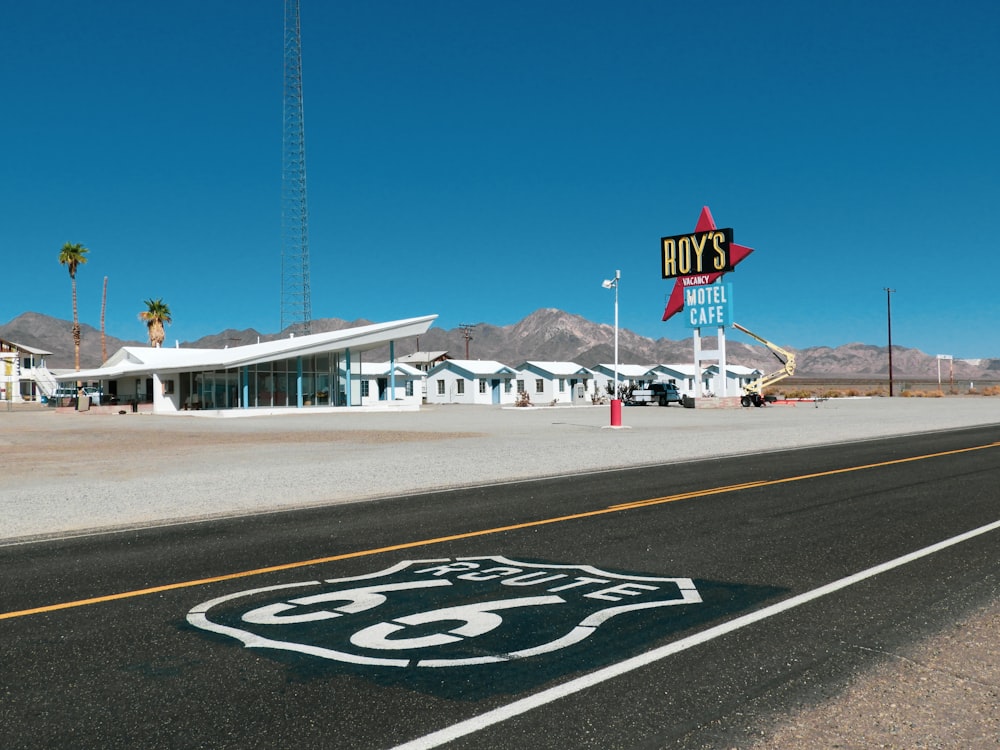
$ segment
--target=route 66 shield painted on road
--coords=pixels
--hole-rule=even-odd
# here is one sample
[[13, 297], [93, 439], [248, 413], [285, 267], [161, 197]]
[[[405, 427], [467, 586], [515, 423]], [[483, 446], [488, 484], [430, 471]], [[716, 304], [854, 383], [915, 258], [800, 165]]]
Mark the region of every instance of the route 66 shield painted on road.
[[355, 577], [307, 581], [245, 590], [202, 603], [188, 612], [187, 621], [194, 627], [235, 638], [250, 648], [277, 649], [357, 665], [398, 668], [470, 667], [527, 659], [571, 647], [612, 628], [616, 619], [638, 611], [700, 603], [701, 598], [691, 578], [664, 578], [608, 572], [591, 566], [522, 562], [498, 556], [404, 561], [382, 571]]

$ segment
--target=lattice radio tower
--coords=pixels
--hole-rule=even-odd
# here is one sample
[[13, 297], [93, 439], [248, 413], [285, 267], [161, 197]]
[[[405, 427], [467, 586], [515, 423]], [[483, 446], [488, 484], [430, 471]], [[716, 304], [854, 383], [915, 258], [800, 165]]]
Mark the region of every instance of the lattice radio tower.
[[311, 329], [311, 300], [309, 267], [305, 148], [299, 0], [284, 0], [284, 93], [283, 118], [282, 205], [281, 290], [281, 330], [291, 327], [295, 333], [309, 334]]

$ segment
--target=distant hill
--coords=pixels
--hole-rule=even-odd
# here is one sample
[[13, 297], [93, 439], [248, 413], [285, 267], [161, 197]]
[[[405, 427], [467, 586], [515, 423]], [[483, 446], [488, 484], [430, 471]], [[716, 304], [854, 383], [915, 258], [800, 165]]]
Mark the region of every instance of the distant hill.
[[[74, 348], [72, 336], [72, 321], [63, 320], [32, 312], [26, 312], [4, 325], [0, 325], [0, 338], [52, 352], [45, 360], [50, 369], [74, 369]], [[99, 366], [102, 361], [101, 331], [81, 322], [81, 347], [80, 360], [81, 368], [90, 368]], [[126, 341], [109, 336], [104, 340], [109, 357], [122, 346], [145, 345], [149, 342]]]
[[[479, 323], [471, 330], [468, 342], [462, 329], [433, 328], [421, 337], [397, 341], [397, 356], [418, 351], [446, 351], [454, 358], [468, 358], [493, 359], [515, 367], [526, 360], [573, 361], [587, 367], [614, 361], [614, 331], [611, 325], [593, 323], [577, 315], [554, 309], [541, 309], [508, 327]], [[885, 378], [888, 372], [887, 347], [854, 343], [836, 347], [814, 347], [795, 350], [799, 377]], [[72, 322], [28, 312], [0, 327], [0, 338], [50, 351], [47, 363], [53, 370], [73, 368]], [[631, 364], [686, 363], [693, 361], [693, 340], [650, 339], [621, 328], [619, 332], [619, 362]], [[931, 379], [937, 376], [937, 358], [917, 350], [894, 346], [893, 351], [893, 377]], [[193, 348], [217, 348], [237, 346], [285, 337], [285, 333], [265, 334], [252, 329], [229, 329], [180, 345]], [[728, 363], [755, 367], [767, 372], [777, 369], [777, 361], [765, 347], [727, 340]], [[954, 361], [955, 380], [1000, 380], [1000, 360]], [[82, 323], [81, 367], [89, 368], [101, 365], [100, 331]], [[371, 320], [313, 319], [312, 332], [324, 332], [368, 324]], [[108, 336], [106, 344], [109, 357], [123, 345], [144, 346], [146, 341], [125, 341]], [[388, 348], [364, 353], [367, 361], [388, 359]], [[714, 338], [703, 339], [703, 348], [715, 348]]]

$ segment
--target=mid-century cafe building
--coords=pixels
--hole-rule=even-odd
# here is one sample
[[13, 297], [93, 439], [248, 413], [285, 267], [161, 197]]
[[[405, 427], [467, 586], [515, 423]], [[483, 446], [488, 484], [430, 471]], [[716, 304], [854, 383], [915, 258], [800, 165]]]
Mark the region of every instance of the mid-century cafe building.
[[390, 360], [384, 394], [386, 405], [406, 403], [404, 383], [396, 380], [395, 341], [424, 334], [438, 316], [431, 315], [329, 332], [295, 336], [272, 341], [220, 349], [122, 347], [99, 368], [61, 374], [57, 379], [67, 387], [78, 382], [99, 384], [106, 398], [111, 396], [119, 403], [152, 403], [153, 414], [175, 413], [186, 410], [285, 409], [321, 406], [342, 407], [362, 406], [361, 366], [365, 352], [389, 346]]

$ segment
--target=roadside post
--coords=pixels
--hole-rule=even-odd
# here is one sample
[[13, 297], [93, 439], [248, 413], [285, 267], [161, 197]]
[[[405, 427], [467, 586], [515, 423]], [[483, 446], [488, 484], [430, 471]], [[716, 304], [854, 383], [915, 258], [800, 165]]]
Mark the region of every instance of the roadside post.
[[614, 384], [610, 407], [610, 426], [614, 428], [621, 427], [621, 403], [619, 391], [618, 352], [618, 290], [620, 279], [620, 270], [616, 270], [614, 278], [602, 281], [602, 287], [606, 289], [613, 288], [615, 293], [614, 298]]

